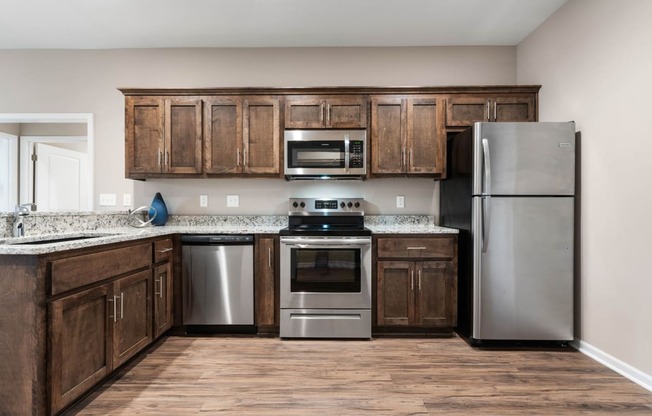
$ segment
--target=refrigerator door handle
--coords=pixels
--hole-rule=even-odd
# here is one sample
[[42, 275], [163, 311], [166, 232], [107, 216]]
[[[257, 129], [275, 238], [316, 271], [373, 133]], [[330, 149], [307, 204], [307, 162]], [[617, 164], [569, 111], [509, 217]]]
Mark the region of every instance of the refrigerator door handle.
[[487, 139], [483, 137], [482, 142], [483, 154], [484, 158], [483, 162], [484, 170], [484, 190], [483, 194], [491, 195], [491, 168], [489, 148], [489, 144]]
[[490, 231], [489, 233], [491, 223], [490, 219], [491, 205], [491, 196], [482, 196], [482, 212], [481, 219], [482, 241], [482, 246], [481, 250], [483, 253], [487, 253]]

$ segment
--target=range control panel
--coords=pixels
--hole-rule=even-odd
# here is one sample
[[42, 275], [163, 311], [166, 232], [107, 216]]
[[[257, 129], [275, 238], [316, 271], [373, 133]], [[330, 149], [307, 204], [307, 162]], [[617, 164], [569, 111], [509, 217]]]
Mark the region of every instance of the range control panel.
[[364, 215], [364, 198], [291, 198], [289, 201], [289, 215]]

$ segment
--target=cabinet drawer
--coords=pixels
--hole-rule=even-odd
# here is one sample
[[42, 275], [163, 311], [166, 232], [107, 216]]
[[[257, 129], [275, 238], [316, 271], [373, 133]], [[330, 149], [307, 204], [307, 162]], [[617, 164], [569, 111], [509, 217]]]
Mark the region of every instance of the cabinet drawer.
[[431, 238], [378, 238], [377, 242], [378, 258], [453, 258], [455, 249], [454, 246], [454, 239], [450, 237], [435, 237]]
[[54, 295], [98, 281], [149, 266], [151, 262], [151, 242], [137, 245], [107, 250], [99, 248], [98, 252], [52, 261], [51, 266], [51, 294]]
[[173, 250], [173, 244], [172, 239], [168, 238], [168, 239], [159, 240], [154, 242], [154, 263], [157, 263], [168, 260], [171, 258]]

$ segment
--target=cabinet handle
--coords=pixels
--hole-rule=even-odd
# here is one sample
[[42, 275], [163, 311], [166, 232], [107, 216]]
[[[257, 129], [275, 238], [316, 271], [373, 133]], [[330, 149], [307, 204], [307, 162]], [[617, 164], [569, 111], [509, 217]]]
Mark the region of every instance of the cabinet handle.
[[123, 319], [124, 317], [124, 292], [121, 292], [120, 299], [120, 319]]
[[247, 164], [247, 148], [245, 147], [243, 147], [243, 166], [246, 166]]
[[403, 147], [401, 151], [401, 166], [404, 167], [406, 163], [405, 162], [405, 147]]
[[331, 124], [331, 110], [332, 108], [330, 104], [327, 105], [326, 113], [326, 126], [330, 126]]
[[158, 156], [158, 163], [159, 169], [161, 168], [162, 164], [163, 153], [161, 149], [159, 149]]
[[238, 147], [236, 150], [236, 165], [239, 166], [240, 166], [240, 150]]
[[[160, 278], [156, 278], [155, 281], [155, 296], [157, 295], [161, 296], [161, 291], [158, 290], [158, 285], [161, 280]], [[162, 289], [162, 284], [161, 287]]]
[[160, 289], [158, 293], [157, 293], [161, 299], [163, 296], [165, 277], [165, 275], [161, 275], [159, 279], [156, 279], [159, 281], [160, 285]]
[[495, 101], [493, 104], [493, 121], [497, 121], [497, 104]]
[[489, 100], [486, 104], [486, 120], [489, 121], [490, 121], [490, 104]]
[[411, 274], [411, 290], [414, 290], [414, 272], [412, 269]]
[[169, 152], [170, 151], [166, 150], [165, 155], [165, 167], [169, 169], [169, 163], [170, 165], [169, 156]]
[[414, 165], [413, 160], [413, 150], [411, 147], [409, 150], [409, 165], [411, 169]]
[[272, 266], [272, 257], [271, 248], [272, 247], [268, 248], [268, 266], [271, 270]]
[[408, 247], [405, 249], [410, 250], [424, 250], [427, 248], [424, 246], [417, 246], [415, 247]]
[[169, 252], [173, 250], [173, 248], [167, 248], [165, 249], [157, 250], [158, 253], [165, 253]]
[[113, 306], [113, 315], [111, 316], [108, 317], [113, 319], [114, 324], [116, 321], [116, 317], [117, 313], [116, 308], [116, 300], [117, 296], [114, 295], [112, 299], [107, 299], [108, 302], [112, 302]]
[[320, 106], [320, 123], [324, 124], [324, 115], [325, 109], [325, 105], [322, 101], [322, 104]]
[[418, 283], [417, 287], [420, 292], [421, 288], [421, 270], [418, 270], [418, 278], [417, 285]]

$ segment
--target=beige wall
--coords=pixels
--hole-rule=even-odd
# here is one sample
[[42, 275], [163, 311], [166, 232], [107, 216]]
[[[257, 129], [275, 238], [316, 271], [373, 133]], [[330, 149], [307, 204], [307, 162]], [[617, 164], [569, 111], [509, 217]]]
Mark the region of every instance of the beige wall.
[[576, 333], [577, 337], [604, 352], [652, 376], [652, 322], [652, 244], [650, 238], [652, 231], [651, 211], [652, 203], [652, 145], [648, 122], [650, 115], [648, 98], [652, 96], [650, 79], [652, 72], [652, 3], [648, 0], [630, 0], [622, 2], [607, 0], [571, 0], [517, 47], [517, 74], [519, 83], [543, 84], [540, 95], [540, 119], [544, 121], [575, 120], [581, 135], [581, 231], [579, 299], [580, 325]]
[[[335, 196], [360, 194], [370, 200], [370, 212], [438, 214], [438, 185], [431, 180], [377, 179], [361, 183], [325, 184], [288, 183], [280, 179], [260, 180], [225, 179], [197, 180], [157, 180], [141, 182], [124, 179], [124, 96], [116, 89], [122, 87], [151, 87], [328, 86], [377, 86], [490, 85], [514, 84], [516, 80], [516, 47], [426, 47], [417, 48], [168, 49], [142, 50], [70, 51], [66, 50], [0, 51], [0, 113], [68, 112], [77, 113], [93, 113], [95, 118], [95, 202], [100, 193], [116, 193], [120, 203], [125, 192], [133, 194], [134, 206], [149, 203], [155, 192], [161, 191], [172, 213], [283, 214], [287, 212], [286, 201], [289, 196], [308, 196], [331, 191]], [[240, 209], [226, 208], [225, 198], [228, 193], [238, 193], [241, 199]], [[406, 195], [406, 209], [395, 209], [395, 195]], [[209, 208], [199, 208], [199, 194], [209, 194]]]

